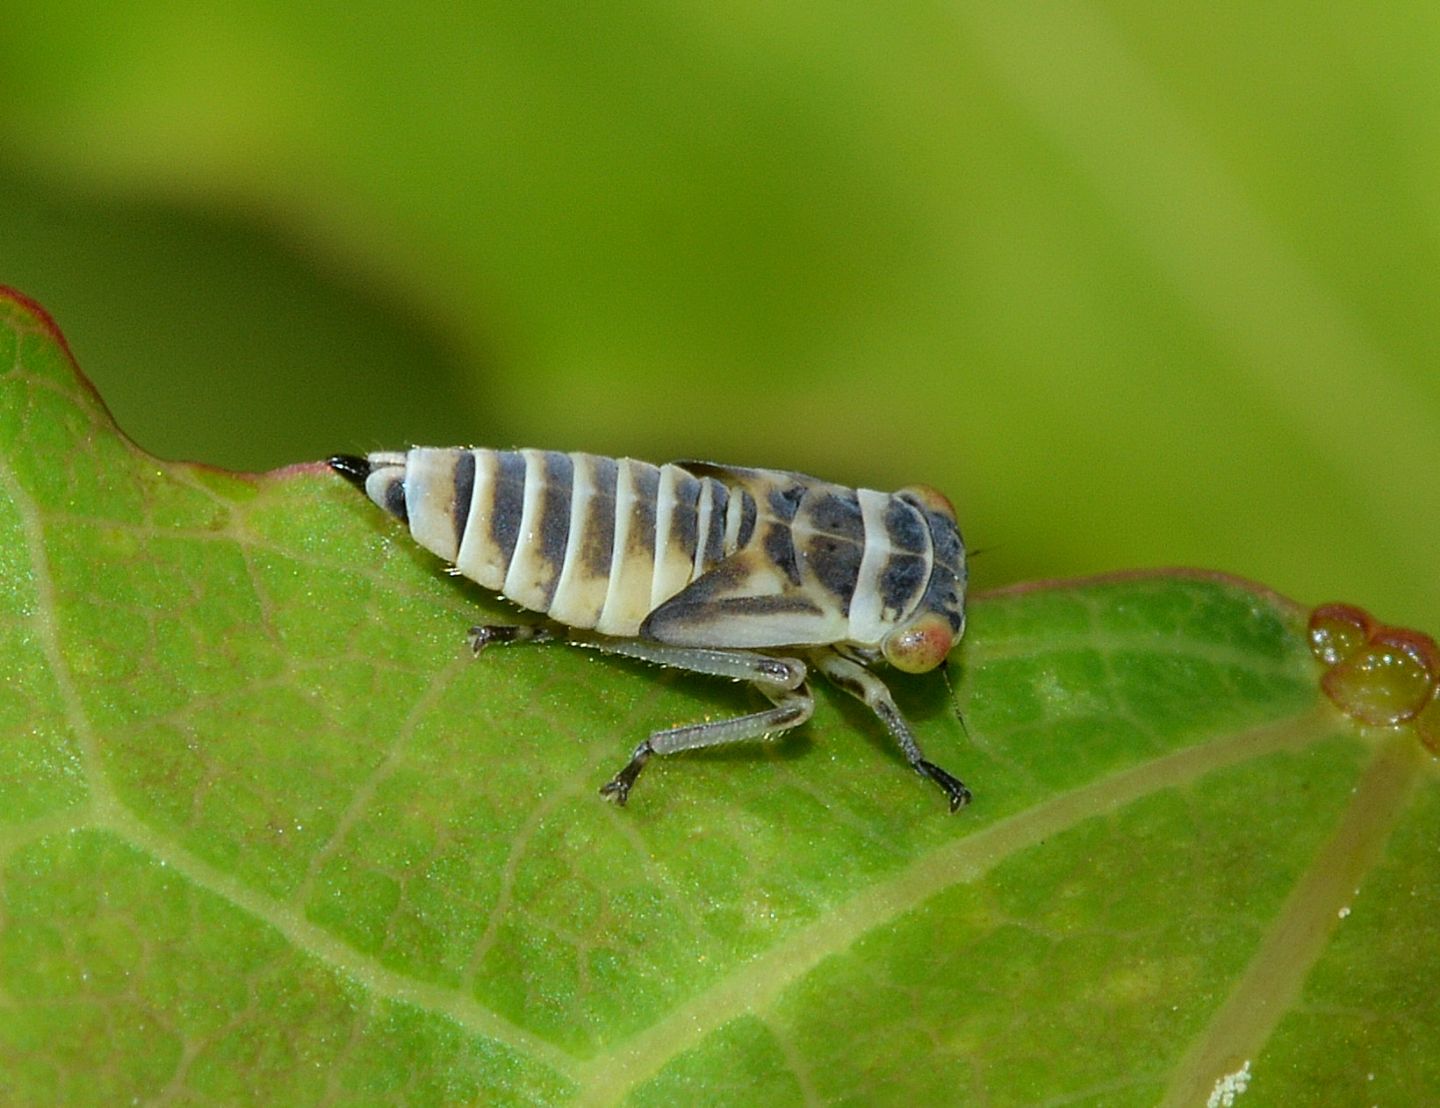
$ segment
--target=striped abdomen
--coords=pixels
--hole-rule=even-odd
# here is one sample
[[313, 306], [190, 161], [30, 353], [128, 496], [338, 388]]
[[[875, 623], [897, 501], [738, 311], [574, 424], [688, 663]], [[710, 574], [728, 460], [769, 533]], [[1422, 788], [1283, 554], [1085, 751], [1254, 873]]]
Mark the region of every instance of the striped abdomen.
[[957, 638], [963, 626], [964, 552], [952, 512], [938, 495], [919, 488], [894, 494], [847, 488], [786, 471], [734, 468], [694, 462], [662, 465], [557, 451], [416, 448], [406, 452], [376, 453], [344, 469], [376, 503], [408, 522], [415, 540], [479, 583], [571, 627], [686, 646], [726, 648], [848, 643], [872, 649], [928, 611]]
[[477, 582], [562, 623], [615, 636], [635, 636], [644, 617], [748, 539], [755, 520], [755, 502], [746, 495], [733, 496], [722, 482], [693, 476], [680, 467], [558, 451], [420, 448], [403, 453], [370, 455], [366, 492], [378, 504], [407, 521], [416, 540]]

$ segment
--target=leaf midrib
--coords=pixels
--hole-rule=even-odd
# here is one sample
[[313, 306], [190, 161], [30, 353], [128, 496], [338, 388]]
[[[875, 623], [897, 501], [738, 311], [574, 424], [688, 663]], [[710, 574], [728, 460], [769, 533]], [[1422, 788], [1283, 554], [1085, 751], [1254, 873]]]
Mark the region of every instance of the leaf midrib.
[[1300, 750], [1333, 734], [1333, 719], [1321, 708], [1179, 750], [1080, 786], [932, 850], [903, 869], [824, 913], [703, 993], [677, 1006], [660, 1022], [579, 1066], [582, 1105], [613, 1104], [661, 1069], [673, 1057], [699, 1044], [708, 1035], [739, 1015], [760, 1013], [772, 1007], [788, 987], [830, 956], [851, 948], [864, 936], [955, 885], [975, 881], [1003, 861], [1090, 818], [1116, 810], [1159, 791], [1184, 786], [1214, 771], [1278, 752]]

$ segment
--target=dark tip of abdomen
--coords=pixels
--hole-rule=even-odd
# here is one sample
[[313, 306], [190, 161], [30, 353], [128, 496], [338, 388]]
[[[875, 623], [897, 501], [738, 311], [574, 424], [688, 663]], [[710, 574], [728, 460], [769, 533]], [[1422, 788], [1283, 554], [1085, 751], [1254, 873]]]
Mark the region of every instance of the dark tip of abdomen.
[[372, 471], [372, 467], [368, 459], [359, 456], [338, 454], [327, 459], [327, 464], [338, 473], [359, 488], [364, 489], [366, 480]]

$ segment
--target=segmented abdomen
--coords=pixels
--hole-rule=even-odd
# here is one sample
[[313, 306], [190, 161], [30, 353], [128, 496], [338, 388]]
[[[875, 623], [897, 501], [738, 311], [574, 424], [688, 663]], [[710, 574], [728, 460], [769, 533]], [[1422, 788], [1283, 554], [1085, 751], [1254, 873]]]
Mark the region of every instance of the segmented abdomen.
[[696, 477], [679, 466], [556, 451], [418, 448], [405, 452], [371, 454], [366, 491], [373, 501], [408, 522], [414, 538], [469, 578], [561, 623], [619, 637], [634, 637], [646, 615], [748, 540], [756, 519], [755, 499], [712, 478]]

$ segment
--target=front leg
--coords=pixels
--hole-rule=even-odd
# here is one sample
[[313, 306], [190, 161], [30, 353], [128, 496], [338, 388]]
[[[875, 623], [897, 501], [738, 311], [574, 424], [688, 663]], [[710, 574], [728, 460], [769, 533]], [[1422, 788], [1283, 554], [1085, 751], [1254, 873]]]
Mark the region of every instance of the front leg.
[[819, 649], [808, 655], [815, 666], [840, 688], [861, 700], [877, 714], [895, 739], [907, 761], [916, 772], [932, 781], [947, 794], [951, 813], [970, 803], [973, 794], [960, 780], [925, 758], [910, 726], [899, 711], [886, 685], [869, 669], [831, 649]]

